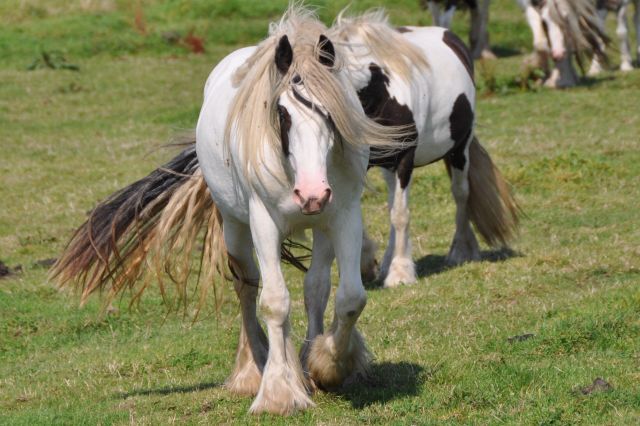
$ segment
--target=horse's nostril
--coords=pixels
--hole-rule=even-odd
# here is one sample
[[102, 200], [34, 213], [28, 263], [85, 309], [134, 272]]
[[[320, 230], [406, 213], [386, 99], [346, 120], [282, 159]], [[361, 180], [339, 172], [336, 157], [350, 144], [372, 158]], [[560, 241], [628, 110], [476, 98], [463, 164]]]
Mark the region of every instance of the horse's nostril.
[[331, 198], [331, 196], [332, 192], [330, 188], [328, 188], [325, 190], [325, 194], [322, 199], [325, 202]]

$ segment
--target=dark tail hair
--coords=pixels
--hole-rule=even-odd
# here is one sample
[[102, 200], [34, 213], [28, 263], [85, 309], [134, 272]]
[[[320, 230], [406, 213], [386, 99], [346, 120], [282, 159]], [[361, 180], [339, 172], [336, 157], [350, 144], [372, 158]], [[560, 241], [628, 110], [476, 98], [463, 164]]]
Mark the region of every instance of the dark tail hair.
[[[81, 302], [85, 303], [90, 293], [108, 288], [108, 303], [125, 288], [136, 289], [131, 303], [137, 302], [151, 281], [144, 271], [149, 268], [158, 280], [162, 296], [166, 296], [163, 277], [168, 276], [178, 287], [179, 303], [187, 304], [187, 282], [191, 273], [198, 240], [202, 242], [197, 278], [205, 282], [200, 286], [199, 308], [205, 303], [209, 290], [213, 290], [217, 307], [222, 300], [222, 290], [216, 284], [231, 276], [228, 266], [229, 261], [222, 233], [222, 218], [213, 201], [200, 169], [195, 149], [195, 142], [191, 140], [183, 145], [187, 147], [177, 156], [145, 177], [114, 193], [92, 210], [87, 220], [78, 228], [60, 257], [50, 271], [50, 276], [61, 287], [76, 281], [82, 288]], [[308, 249], [301, 245], [287, 241], [282, 248], [282, 258], [299, 269], [307, 270], [303, 262], [309, 255], [294, 255], [290, 249]]]
[[[470, 219], [477, 231], [490, 247], [507, 246], [517, 232], [521, 210], [516, 201], [510, 189], [509, 185], [493, 162], [487, 151], [483, 148], [474, 135], [469, 147], [469, 189], [468, 206]], [[446, 168], [450, 173], [450, 167], [448, 163]]]

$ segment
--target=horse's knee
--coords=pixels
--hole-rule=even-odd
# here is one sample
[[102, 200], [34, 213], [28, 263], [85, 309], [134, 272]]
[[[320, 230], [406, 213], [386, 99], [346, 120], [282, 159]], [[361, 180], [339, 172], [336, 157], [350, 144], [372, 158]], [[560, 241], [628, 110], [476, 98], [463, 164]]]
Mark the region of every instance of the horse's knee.
[[347, 321], [357, 319], [367, 303], [367, 296], [366, 292], [362, 286], [350, 289], [348, 292], [339, 292], [336, 297], [336, 313], [339, 319]]
[[462, 172], [454, 172], [455, 173], [460, 173], [462, 176], [456, 177], [452, 180], [451, 189], [454, 198], [456, 202], [466, 202], [469, 196], [470, 190], [468, 180], [465, 175], [462, 174]]
[[275, 325], [283, 325], [286, 321], [288, 317], [290, 308], [290, 301], [289, 292], [283, 284], [282, 289], [271, 289], [263, 288], [260, 298], [260, 307], [262, 315], [267, 323], [271, 323]]
[[391, 210], [390, 215], [391, 221], [395, 228], [404, 228], [409, 225], [410, 216], [410, 212], [407, 207], [401, 208], [394, 206]]

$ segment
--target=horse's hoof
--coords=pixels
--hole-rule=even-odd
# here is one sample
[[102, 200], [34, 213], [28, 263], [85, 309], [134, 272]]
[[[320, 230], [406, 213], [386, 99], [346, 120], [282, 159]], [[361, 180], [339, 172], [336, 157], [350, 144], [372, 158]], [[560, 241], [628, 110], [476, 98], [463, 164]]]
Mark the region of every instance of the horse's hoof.
[[326, 390], [336, 389], [352, 377], [367, 377], [372, 356], [366, 347], [364, 339], [354, 327], [346, 349], [336, 348], [333, 334], [325, 334], [316, 337], [312, 343], [308, 359], [309, 374], [311, 379], [318, 388]]
[[389, 268], [389, 271], [384, 280], [384, 288], [391, 288], [396, 287], [402, 284], [412, 284], [417, 281], [414, 262], [410, 259], [398, 258], [393, 260]]
[[629, 62], [623, 62], [620, 67], [620, 70], [623, 72], [628, 72], [633, 70], [634, 69], [632, 64]]
[[271, 365], [264, 373], [257, 395], [250, 408], [251, 414], [269, 413], [281, 415], [288, 415], [311, 408], [315, 406], [314, 402], [310, 398], [301, 371], [296, 371], [296, 368], [286, 365], [275, 366]]

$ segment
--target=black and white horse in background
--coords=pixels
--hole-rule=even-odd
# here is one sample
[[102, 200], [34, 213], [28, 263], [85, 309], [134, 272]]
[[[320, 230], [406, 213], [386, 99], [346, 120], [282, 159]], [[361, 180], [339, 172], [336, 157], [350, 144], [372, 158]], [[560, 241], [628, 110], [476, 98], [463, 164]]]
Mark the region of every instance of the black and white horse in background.
[[[620, 65], [620, 70], [624, 72], [631, 71], [633, 67], [630, 39], [627, 16], [632, 2], [634, 6], [634, 18], [633, 18], [636, 34], [636, 62], [640, 65], [640, 0], [596, 0], [597, 13], [600, 19], [601, 27], [604, 31], [606, 18], [609, 12], [615, 13], [616, 19], [616, 34], [619, 40], [621, 62]], [[597, 56], [594, 57], [587, 75], [596, 75], [603, 71], [603, 65], [599, 60]]]
[[[582, 72], [585, 72], [584, 62], [586, 54], [590, 54], [598, 58], [599, 62], [608, 62], [604, 49], [609, 40], [601, 25], [592, 0], [517, 0], [524, 11], [533, 35], [534, 55], [534, 65], [543, 69], [545, 73], [544, 86], [555, 88], [565, 88], [577, 85], [579, 80], [573, 61], [574, 57]], [[553, 63], [553, 69], [549, 69], [549, 60]]]
[[[381, 167], [388, 189], [388, 202], [391, 226], [389, 240], [379, 273], [386, 288], [416, 281], [415, 265], [412, 258], [409, 228], [409, 192], [413, 168], [444, 160], [451, 179], [451, 189], [456, 205], [455, 232], [446, 263], [453, 265], [480, 259], [479, 247], [471, 226], [472, 221], [485, 241], [492, 246], [505, 246], [516, 231], [518, 209], [506, 183], [475, 135], [475, 93], [473, 61], [464, 43], [450, 31], [439, 27], [402, 27], [395, 29], [388, 24], [386, 15], [381, 12], [372, 12], [353, 18], [339, 16], [332, 29], [333, 38], [348, 44], [351, 51], [349, 66], [356, 70], [352, 75], [359, 78], [353, 82], [367, 115], [381, 124], [412, 126], [416, 143], [391, 156], [373, 158], [368, 165]], [[363, 253], [363, 273], [373, 268], [374, 261], [369, 253]], [[313, 264], [308, 275], [312, 277], [314, 272]], [[322, 281], [326, 278], [316, 280], [316, 285]]]
[[450, 29], [455, 10], [468, 9], [470, 14], [470, 25], [469, 42], [472, 58], [477, 59], [481, 58], [488, 59], [492, 59], [496, 57], [490, 47], [488, 27], [489, 17], [489, 10], [490, 0], [420, 0], [420, 4], [423, 9], [431, 12], [434, 25]]

